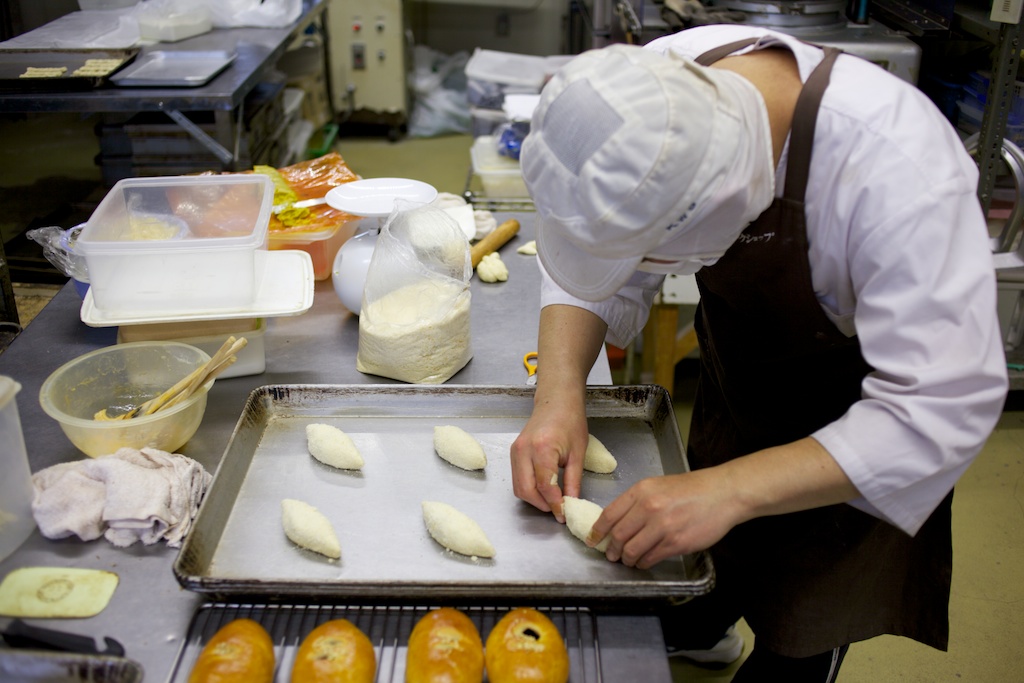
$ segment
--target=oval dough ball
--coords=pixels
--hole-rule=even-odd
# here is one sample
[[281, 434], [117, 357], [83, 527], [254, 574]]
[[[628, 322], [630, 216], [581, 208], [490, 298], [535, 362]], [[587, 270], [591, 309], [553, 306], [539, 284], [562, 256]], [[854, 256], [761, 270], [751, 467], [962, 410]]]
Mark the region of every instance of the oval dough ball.
[[305, 502], [292, 499], [283, 499], [281, 503], [283, 527], [287, 537], [293, 542], [300, 546], [334, 559], [339, 559], [341, 555], [340, 543], [330, 522], [319, 510]]
[[486, 455], [481, 445], [473, 436], [456, 426], [436, 426], [434, 430], [433, 442], [434, 448], [438, 455], [449, 463], [466, 470], [479, 470], [484, 468], [487, 463]]
[[479, 683], [483, 680], [484, 662], [484, 653], [482, 640], [476, 626], [466, 614], [453, 608], [444, 607], [432, 610], [417, 622], [409, 637], [405, 678], [405, 683]]
[[[585, 542], [594, 524], [603, 512], [603, 508], [595, 503], [588, 500], [566, 496], [563, 499], [563, 512], [568, 529], [578, 539]], [[606, 535], [594, 548], [602, 553], [606, 551], [611, 537]]]
[[425, 500], [422, 504], [423, 517], [428, 531], [434, 540], [449, 550], [465, 555], [489, 558], [495, 556], [496, 551], [483, 530], [473, 519], [446, 503]]
[[189, 676], [188, 683], [272, 683], [274, 676], [275, 659], [272, 639], [262, 625], [252, 619], [235, 619], [219, 629], [203, 648]]
[[306, 426], [307, 444], [309, 452], [314, 458], [323, 463], [341, 469], [359, 470], [364, 466], [364, 460], [350, 437], [338, 428], [325, 424], [310, 424]]
[[346, 619], [336, 619], [323, 623], [312, 630], [300, 644], [292, 670], [291, 683], [373, 683], [376, 672], [375, 652], [372, 643], [362, 631]]
[[487, 638], [485, 653], [486, 667], [489, 683], [567, 683], [569, 675], [569, 659], [564, 641], [556, 626], [547, 616], [532, 608], [516, 608], [507, 613], [494, 627]]
[[613, 472], [617, 466], [617, 460], [597, 438], [590, 434], [588, 437], [588, 444], [585, 454], [583, 468], [594, 473], [607, 474]]

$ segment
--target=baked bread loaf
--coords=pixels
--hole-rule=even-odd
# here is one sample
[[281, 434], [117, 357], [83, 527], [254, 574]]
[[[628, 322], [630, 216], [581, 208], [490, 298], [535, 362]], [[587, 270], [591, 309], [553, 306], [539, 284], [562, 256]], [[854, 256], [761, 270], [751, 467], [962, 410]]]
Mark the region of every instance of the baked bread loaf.
[[188, 683], [272, 683], [274, 676], [275, 658], [272, 640], [266, 630], [256, 621], [249, 619], [237, 619], [220, 628], [203, 648], [189, 676]]
[[336, 619], [322, 624], [313, 629], [301, 643], [296, 654], [291, 676], [291, 683], [373, 683], [376, 671], [376, 660], [373, 645], [362, 631], [347, 619]]
[[484, 668], [484, 653], [482, 640], [475, 625], [469, 617], [459, 610], [443, 607], [429, 612], [417, 622], [410, 635], [408, 642], [405, 683], [482, 683]]
[[486, 669], [489, 683], [567, 683], [569, 674], [569, 658], [562, 636], [552, 621], [542, 613], [532, 608], [516, 608], [507, 613], [493, 628], [487, 638], [485, 653]]

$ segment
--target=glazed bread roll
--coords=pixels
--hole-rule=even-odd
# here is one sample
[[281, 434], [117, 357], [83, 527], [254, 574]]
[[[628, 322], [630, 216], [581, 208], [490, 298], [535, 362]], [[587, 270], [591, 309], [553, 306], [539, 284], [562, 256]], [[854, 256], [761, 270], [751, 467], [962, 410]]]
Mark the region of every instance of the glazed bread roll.
[[375, 651], [371, 642], [361, 630], [346, 619], [336, 619], [322, 624], [311, 631], [302, 642], [297, 652], [290, 681], [294, 683], [373, 683], [376, 671]]
[[189, 676], [188, 683], [272, 683], [274, 676], [275, 659], [273, 645], [269, 635], [259, 623], [250, 619], [237, 619], [220, 628], [203, 648]]
[[494, 627], [487, 638], [485, 654], [486, 669], [489, 683], [567, 683], [569, 674], [569, 658], [562, 636], [549, 618], [532, 608], [516, 608], [505, 615]]
[[476, 627], [469, 617], [459, 610], [445, 607], [430, 611], [417, 623], [409, 637], [405, 678], [405, 683], [482, 683], [484, 668], [484, 653], [482, 640]]

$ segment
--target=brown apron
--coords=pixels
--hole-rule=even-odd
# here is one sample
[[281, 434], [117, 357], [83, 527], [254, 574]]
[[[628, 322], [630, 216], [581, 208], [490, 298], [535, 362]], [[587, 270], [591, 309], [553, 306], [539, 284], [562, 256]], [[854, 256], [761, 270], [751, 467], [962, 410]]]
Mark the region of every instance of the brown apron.
[[[765, 211], [715, 265], [701, 270], [696, 276], [701, 296], [695, 324], [700, 344], [701, 368], [688, 445], [688, 459], [693, 468], [707, 467], [769, 447], [799, 440], [843, 415], [861, 396], [861, 381], [871, 369], [862, 356], [858, 339], [845, 337], [824, 314], [812, 288], [804, 205], [816, 116], [838, 50], [826, 49], [826, 57], [805, 83], [794, 114], [784, 194]], [[948, 641], [948, 603], [951, 567], [950, 493], [915, 537], [846, 504], [759, 519], [738, 526], [711, 549], [717, 577], [716, 590], [739, 608], [762, 646], [787, 657], [805, 657], [884, 633], [902, 635], [943, 650]], [[752, 42], [724, 46], [700, 57], [698, 63], [708, 64]]]

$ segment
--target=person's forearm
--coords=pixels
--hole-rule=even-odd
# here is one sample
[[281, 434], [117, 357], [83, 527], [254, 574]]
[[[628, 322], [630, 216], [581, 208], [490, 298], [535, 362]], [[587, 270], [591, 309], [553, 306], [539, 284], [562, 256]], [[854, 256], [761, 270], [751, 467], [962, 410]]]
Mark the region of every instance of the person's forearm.
[[814, 439], [809, 437], [786, 445], [766, 449], [719, 465], [732, 499], [736, 504], [736, 523], [763, 516], [782, 514], [851, 501], [861, 495], [828, 451]]
[[542, 308], [538, 344], [537, 403], [568, 392], [581, 395], [591, 369], [601, 350], [607, 330], [607, 324], [592, 312], [569, 305], [552, 305]]

